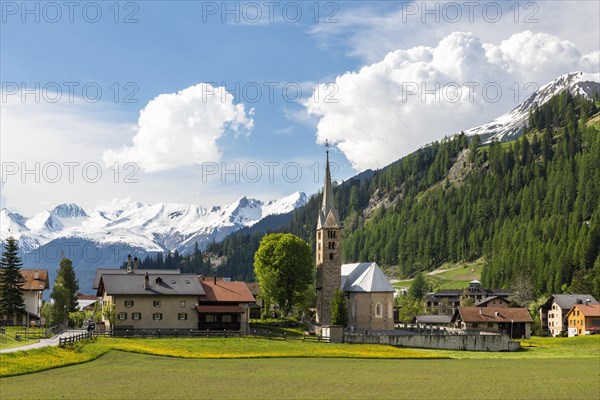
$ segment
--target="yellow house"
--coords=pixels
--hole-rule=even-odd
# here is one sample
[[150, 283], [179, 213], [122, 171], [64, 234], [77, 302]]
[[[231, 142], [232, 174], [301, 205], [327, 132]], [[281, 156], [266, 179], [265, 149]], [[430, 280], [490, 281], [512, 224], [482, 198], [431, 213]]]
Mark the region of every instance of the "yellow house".
[[568, 326], [568, 336], [571, 337], [581, 335], [589, 334], [594, 331], [600, 331], [600, 304], [587, 305], [583, 304], [574, 304], [567, 314]]

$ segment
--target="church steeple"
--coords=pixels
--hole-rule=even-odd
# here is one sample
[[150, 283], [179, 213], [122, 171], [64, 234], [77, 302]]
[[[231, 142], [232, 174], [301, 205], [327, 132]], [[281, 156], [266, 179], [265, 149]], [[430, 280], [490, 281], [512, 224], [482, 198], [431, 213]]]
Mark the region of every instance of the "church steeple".
[[326, 141], [326, 168], [323, 193], [322, 205], [318, 217], [317, 229], [320, 229], [324, 227], [338, 228], [341, 226], [339, 222], [339, 215], [334, 203], [333, 191], [331, 177], [329, 161], [329, 142]]
[[331, 324], [331, 308], [332, 300], [336, 290], [341, 289], [341, 226], [338, 213], [334, 203], [333, 191], [329, 161], [329, 142], [326, 142], [326, 169], [323, 193], [322, 205], [319, 211], [316, 232], [316, 270], [317, 274], [316, 291], [317, 299], [316, 318], [318, 323], [326, 325]]

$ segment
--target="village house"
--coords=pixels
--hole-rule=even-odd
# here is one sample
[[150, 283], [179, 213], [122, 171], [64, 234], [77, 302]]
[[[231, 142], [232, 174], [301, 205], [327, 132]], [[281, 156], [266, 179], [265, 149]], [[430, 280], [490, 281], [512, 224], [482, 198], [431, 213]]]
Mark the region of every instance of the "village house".
[[567, 312], [566, 316], [568, 323], [568, 337], [571, 337], [583, 335], [587, 335], [593, 333], [600, 333], [600, 304], [576, 304]]
[[41, 320], [41, 311], [43, 300], [43, 292], [49, 288], [49, 284], [48, 271], [44, 269], [21, 269], [20, 272], [22, 279], [20, 289], [23, 295], [26, 312], [25, 314], [8, 316], [4, 315], [0, 316], [0, 324], [7, 325], [21, 325], [28, 326], [34, 324], [39, 324]]
[[527, 309], [523, 308], [512, 308], [500, 307], [496, 308], [490, 307], [458, 307], [452, 318], [452, 322], [462, 330], [471, 331], [497, 333], [503, 333], [508, 335], [512, 338], [529, 338], [531, 334], [531, 326], [533, 321]]
[[539, 314], [541, 326], [543, 333], [553, 336], [560, 336], [564, 331], [566, 332], [568, 326], [567, 313], [575, 304], [598, 304], [598, 302], [591, 294], [553, 294], [548, 299], [539, 309]]
[[78, 310], [88, 312], [93, 312], [95, 308], [95, 306], [98, 302], [99, 300], [98, 296], [94, 295], [91, 295], [77, 294], [77, 306]]
[[250, 319], [261, 319], [262, 315], [264, 303], [261, 295], [260, 286], [258, 282], [246, 282], [247, 287], [255, 299], [255, 303], [249, 304], [250, 310]]
[[205, 295], [205, 293], [195, 274], [160, 274], [152, 273], [136, 274], [132, 272], [128, 274], [118, 274], [102, 273], [96, 294], [101, 298], [103, 307], [114, 305], [116, 317], [114, 321], [110, 321], [104, 314], [103, 319], [107, 329], [111, 329], [111, 323], [114, 322], [113, 330], [138, 329], [198, 329], [198, 314], [196, 310], [199, 296]]
[[255, 303], [255, 299], [245, 282], [232, 281], [226, 278], [208, 277], [198, 277], [199, 281], [204, 291], [204, 295], [200, 295], [196, 309], [198, 313], [198, 329], [203, 330], [233, 330], [245, 333], [249, 331], [249, 322], [251, 306]]
[[388, 279], [375, 262], [369, 262], [341, 265], [342, 226], [334, 201], [328, 154], [327, 150], [326, 168], [322, 202], [318, 215], [316, 231], [316, 295], [317, 299], [316, 312], [316, 320], [318, 324], [325, 327], [331, 325], [331, 310], [333, 296], [337, 290], [342, 290], [346, 299], [348, 313], [349, 327], [353, 330], [389, 330], [394, 329], [393, 311], [394, 290]]
[[[466, 289], [446, 289], [433, 293], [428, 294], [425, 298], [425, 305], [428, 313], [442, 315], [453, 315], [456, 309], [460, 304], [461, 297], [465, 296], [471, 299], [475, 305], [482, 302], [492, 297], [498, 303], [493, 306], [497, 306], [503, 301], [499, 299], [507, 299], [514, 293], [510, 290], [504, 289], [493, 289], [483, 288], [481, 284], [478, 280], [472, 280]], [[510, 301], [506, 300], [507, 304]]]

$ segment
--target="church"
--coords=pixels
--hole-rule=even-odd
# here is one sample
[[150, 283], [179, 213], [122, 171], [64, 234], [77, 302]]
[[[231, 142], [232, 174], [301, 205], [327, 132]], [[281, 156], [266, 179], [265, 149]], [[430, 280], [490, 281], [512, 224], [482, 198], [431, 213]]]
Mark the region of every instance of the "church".
[[328, 154], [328, 149], [326, 154], [326, 169], [322, 202], [319, 212], [316, 230], [316, 269], [317, 273], [316, 292], [317, 301], [316, 314], [316, 321], [322, 326], [331, 325], [331, 307], [334, 294], [337, 289], [342, 290], [346, 300], [348, 315], [348, 326], [352, 331], [370, 330], [394, 330], [393, 311], [394, 290], [388, 279], [375, 262], [366, 262], [341, 265], [342, 228], [338, 212], [335, 206], [334, 201]]

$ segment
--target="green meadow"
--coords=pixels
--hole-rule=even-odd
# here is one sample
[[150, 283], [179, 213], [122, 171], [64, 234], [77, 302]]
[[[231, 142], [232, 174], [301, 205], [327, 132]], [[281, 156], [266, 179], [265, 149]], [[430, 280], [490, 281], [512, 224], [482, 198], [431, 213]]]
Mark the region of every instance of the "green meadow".
[[385, 398], [438, 399], [563, 399], [596, 398], [600, 392], [600, 336], [572, 338], [536, 338], [522, 342], [523, 351], [509, 353], [497, 353], [411, 349], [379, 345], [332, 344], [246, 338], [206, 339], [115, 339], [103, 338], [65, 348], [48, 348], [0, 355], [0, 390], [2, 399], [80, 399], [225, 398]]

